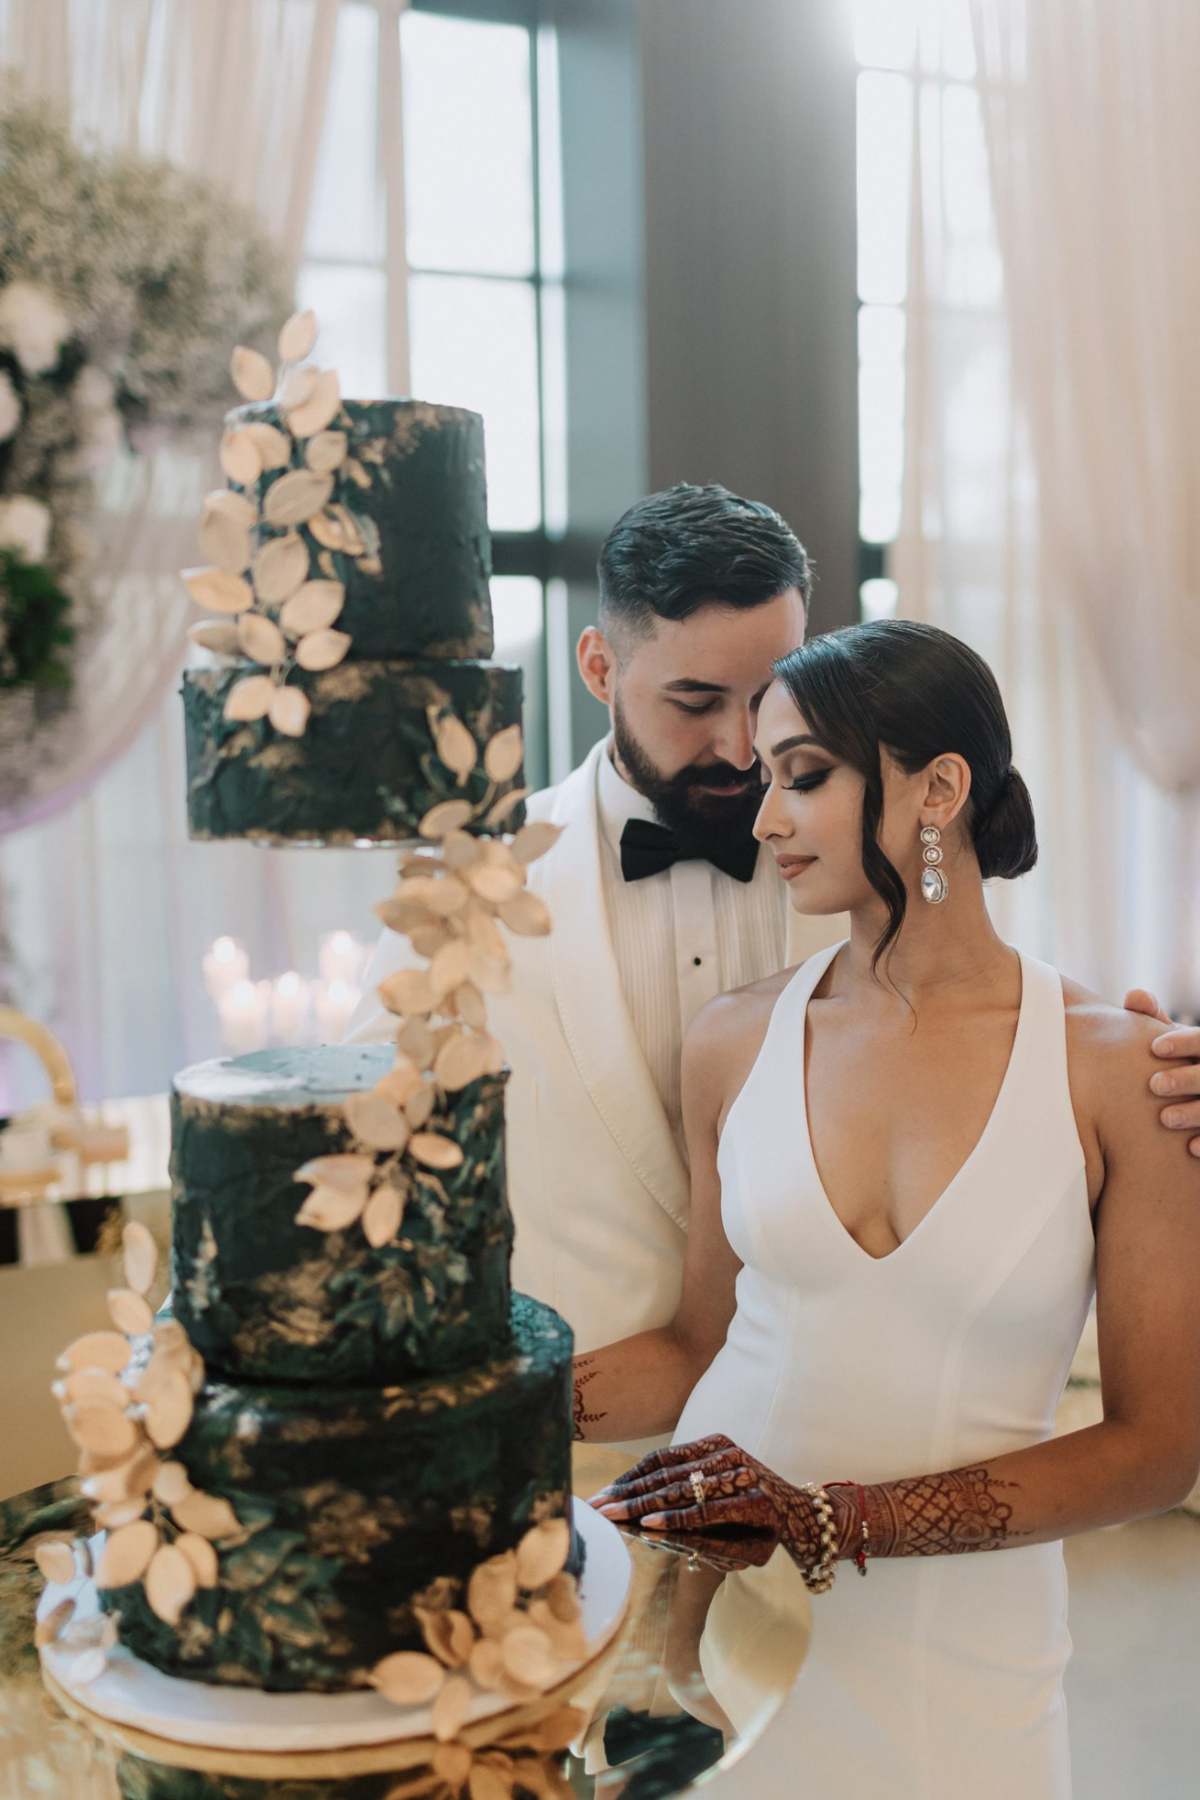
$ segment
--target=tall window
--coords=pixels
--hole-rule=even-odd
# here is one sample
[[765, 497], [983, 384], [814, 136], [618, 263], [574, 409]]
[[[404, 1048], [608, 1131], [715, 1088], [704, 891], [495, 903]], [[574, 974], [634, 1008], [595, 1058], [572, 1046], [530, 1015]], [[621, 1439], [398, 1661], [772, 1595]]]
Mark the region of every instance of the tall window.
[[527, 774], [535, 786], [548, 778], [545, 595], [549, 543], [565, 531], [563, 299], [555, 43], [528, 0], [448, 0], [400, 9], [390, 0], [345, 0], [340, 12], [335, 59], [300, 290], [301, 304], [314, 306], [322, 323], [321, 355], [339, 369], [345, 392], [365, 394], [396, 392], [403, 353], [396, 287], [406, 283], [411, 392], [426, 400], [469, 407], [483, 414], [496, 574], [492, 583], [497, 659], [521, 663], [525, 673]]
[[[1003, 401], [997, 390], [992, 324], [1000, 301], [1000, 269], [993, 238], [985, 148], [968, 0], [854, 0], [858, 81], [858, 237], [861, 603], [864, 617], [888, 616], [896, 607], [896, 589], [887, 572], [887, 552], [900, 527], [904, 449], [906, 314], [910, 265], [909, 218], [912, 183], [935, 170], [942, 185], [937, 207], [926, 206], [925, 219], [941, 221], [940, 240], [923, 248], [939, 267], [949, 331], [955, 344], [954, 405], [965, 417]], [[952, 478], [966, 492], [973, 480], [990, 480], [991, 469], [974, 471], [968, 455], [960, 457]], [[914, 127], [927, 155], [914, 160]], [[922, 521], [926, 535], [938, 535], [937, 520]], [[970, 442], [970, 429], [955, 433], [958, 445]]]

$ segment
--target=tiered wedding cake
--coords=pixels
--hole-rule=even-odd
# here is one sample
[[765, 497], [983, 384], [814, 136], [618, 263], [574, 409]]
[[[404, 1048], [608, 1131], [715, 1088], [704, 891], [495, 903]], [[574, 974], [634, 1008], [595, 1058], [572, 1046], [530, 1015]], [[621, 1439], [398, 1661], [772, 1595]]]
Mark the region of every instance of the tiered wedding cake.
[[520, 824], [520, 672], [473, 659], [491, 650], [481, 422], [471, 413], [407, 402], [343, 403], [335, 376], [306, 364], [316, 327], [304, 314], [283, 329], [279, 383], [264, 359], [239, 351], [233, 374], [248, 404], [230, 415], [221, 457], [230, 485], [207, 501], [200, 537], [212, 566], [187, 575], [194, 596], [221, 614], [192, 633], [221, 660], [184, 678], [193, 835], [318, 842], [408, 840], [396, 894], [377, 911], [413, 942], [413, 963], [380, 990], [397, 1020], [397, 1045], [277, 1050], [202, 1065], [178, 1076], [173, 1097], [173, 1317], [154, 1320], [144, 1297], [153, 1275], [150, 1239], [138, 1226], [127, 1229], [127, 1288], [112, 1297], [114, 1327], [69, 1347], [59, 1394], [106, 1540], [94, 1574], [106, 1620], [89, 1628], [98, 1652], [113, 1639], [155, 1668], [213, 1684], [334, 1691], [370, 1683], [399, 1704], [434, 1700], [438, 1735], [451, 1735], [479, 1687], [519, 1699], [537, 1694], [586, 1653], [574, 1580], [580, 1553], [570, 1522], [571, 1332], [551, 1309], [511, 1292], [503, 1146], [503, 1051], [487, 1030], [486, 995], [506, 990], [510, 964], [503, 930], [541, 934], [550, 920], [525, 885], [526, 866], [554, 842], [554, 827]]

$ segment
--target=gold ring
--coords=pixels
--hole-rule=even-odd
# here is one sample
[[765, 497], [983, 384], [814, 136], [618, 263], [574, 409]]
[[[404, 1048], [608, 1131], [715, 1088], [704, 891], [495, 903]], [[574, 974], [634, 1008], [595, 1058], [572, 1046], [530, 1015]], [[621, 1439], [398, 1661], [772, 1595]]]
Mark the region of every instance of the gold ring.
[[702, 1509], [704, 1504], [704, 1476], [699, 1470], [692, 1470], [689, 1479], [695, 1498], [697, 1506]]

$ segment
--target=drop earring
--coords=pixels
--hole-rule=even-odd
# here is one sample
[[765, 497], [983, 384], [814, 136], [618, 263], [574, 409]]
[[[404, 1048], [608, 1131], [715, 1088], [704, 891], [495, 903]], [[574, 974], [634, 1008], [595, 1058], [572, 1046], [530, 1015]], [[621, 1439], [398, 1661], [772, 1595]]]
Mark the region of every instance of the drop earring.
[[941, 866], [943, 858], [940, 830], [935, 826], [930, 825], [923, 828], [920, 833], [922, 848], [923, 869], [921, 879], [921, 890], [924, 900], [932, 906], [944, 902], [949, 890], [947, 878]]

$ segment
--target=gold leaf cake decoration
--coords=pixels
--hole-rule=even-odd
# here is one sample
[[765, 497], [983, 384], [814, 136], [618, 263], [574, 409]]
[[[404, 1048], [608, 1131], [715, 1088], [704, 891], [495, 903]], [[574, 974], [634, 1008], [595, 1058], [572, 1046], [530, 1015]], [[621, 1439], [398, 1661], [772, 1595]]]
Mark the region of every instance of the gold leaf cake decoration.
[[[289, 317], [278, 335], [278, 371], [259, 353], [238, 346], [230, 362], [234, 385], [244, 401], [277, 403], [286, 429], [261, 420], [230, 426], [221, 439], [218, 460], [231, 487], [209, 494], [203, 505], [198, 537], [209, 566], [182, 572], [184, 581], [195, 603], [238, 620], [232, 635], [221, 620], [205, 620], [188, 632], [192, 642], [214, 654], [243, 658], [266, 672], [246, 675], [229, 690], [225, 719], [248, 724], [263, 721], [282, 737], [302, 737], [312, 712], [307, 696], [287, 682], [294, 668], [317, 673], [337, 667], [351, 648], [351, 635], [331, 629], [344, 604], [344, 589], [326, 558], [330, 550], [345, 553], [377, 573], [362, 524], [336, 493], [342, 475], [358, 488], [372, 484], [364, 465], [347, 457], [348, 435], [335, 427], [342, 403], [338, 375], [307, 362], [318, 336], [315, 315], [307, 310]], [[260, 505], [252, 493], [264, 476], [271, 476]], [[475, 762], [474, 739], [470, 739], [471, 768]]]
[[572, 1537], [567, 1520], [546, 1519], [527, 1530], [515, 1549], [485, 1560], [466, 1581], [465, 1608], [414, 1609], [429, 1653], [401, 1652], [383, 1658], [369, 1673], [369, 1683], [397, 1706], [432, 1705], [432, 1730], [439, 1743], [452, 1741], [468, 1718], [474, 1686], [519, 1701], [531, 1699], [562, 1678], [562, 1663], [578, 1663], [588, 1655], [574, 1576], [564, 1572]]
[[149, 1606], [163, 1622], [175, 1627], [197, 1590], [217, 1582], [218, 1544], [241, 1541], [246, 1532], [226, 1499], [195, 1489], [181, 1462], [159, 1454], [179, 1444], [191, 1422], [194, 1396], [204, 1383], [204, 1366], [181, 1327], [173, 1320], [156, 1321], [146, 1297], [157, 1272], [157, 1248], [146, 1226], [132, 1220], [123, 1231], [125, 1287], [110, 1291], [109, 1308], [115, 1329], [90, 1332], [75, 1340], [57, 1359], [62, 1378], [53, 1385], [67, 1429], [80, 1451], [80, 1490], [91, 1503], [95, 1525], [108, 1532], [94, 1572], [86, 1540], [48, 1540], [37, 1546], [36, 1561], [47, 1582], [74, 1588], [38, 1623], [37, 1642], [69, 1651], [71, 1679], [84, 1683], [100, 1676], [118, 1636], [117, 1618], [111, 1614], [75, 1618], [78, 1590], [90, 1576], [101, 1591], [141, 1583]]
[[[530, 866], [554, 846], [562, 829], [547, 822], [527, 825], [508, 841], [472, 835], [470, 826], [495, 818], [496, 793], [521, 767], [524, 746], [519, 724], [497, 731], [481, 751], [471, 731], [447, 709], [430, 706], [426, 716], [433, 752], [462, 785], [482, 766], [487, 781], [481, 800], [454, 799], [437, 803], [419, 822], [424, 843], [401, 855], [395, 892], [374, 909], [384, 925], [408, 938], [421, 964], [392, 973], [377, 989], [385, 1007], [397, 1019], [395, 1063], [367, 1094], [351, 1096], [341, 1110], [359, 1151], [319, 1158], [294, 1172], [311, 1190], [295, 1216], [296, 1223], [330, 1234], [359, 1224], [374, 1249], [396, 1241], [416, 1176], [451, 1172], [464, 1164], [463, 1148], [435, 1125], [448, 1097], [504, 1069], [504, 1050], [488, 1030], [487, 997], [510, 991], [511, 959], [502, 927], [518, 936], [542, 936], [552, 929], [548, 909], [526, 886]], [[247, 688], [246, 707], [263, 705], [268, 691], [249, 676], [230, 695], [230, 705]], [[309, 582], [309, 591], [333, 584]]]

